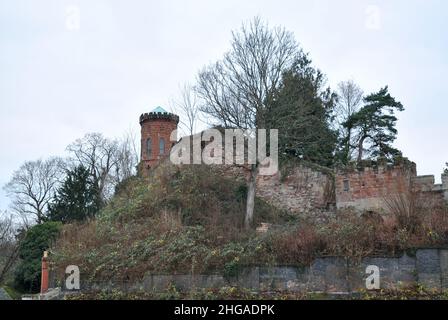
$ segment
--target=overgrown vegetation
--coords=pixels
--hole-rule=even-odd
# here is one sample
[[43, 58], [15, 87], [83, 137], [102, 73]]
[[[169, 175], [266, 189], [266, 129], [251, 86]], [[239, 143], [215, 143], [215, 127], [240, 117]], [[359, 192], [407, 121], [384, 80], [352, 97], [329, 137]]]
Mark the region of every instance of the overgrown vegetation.
[[24, 239], [20, 242], [19, 253], [20, 261], [15, 274], [15, 287], [23, 292], [38, 292], [40, 288], [41, 270], [41, 263], [42, 253], [49, 248], [51, 244], [57, 237], [62, 224], [58, 222], [46, 222], [32, 227], [27, 231]]
[[448, 212], [444, 208], [430, 212], [419, 212], [418, 227], [411, 229], [399, 218], [399, 213], [385, 217], [372, 213], [358, 214], [348, 210], [318, 223], [311, 218], [297, 218], [270, 206], [258, 198], [256, 202], [256, 224], [267, 222], [273, 225], [267, 233], [244, 230], [244, 184], [218, 174], [212, 167], [199, 165], [180, 167], [165, 163], [154, 170], [148, 179], [134, 177], [121, 187], [120, 191], [95, 219], [83, 224], [77, 223], [63, 226], [61, 236], [53, 249], [53, 259], [61, 275], [67, 265], [74, 264], [79, 266], [83, 274], [83, 279], [92, 281], [117, 280], [131, 281], [141, 279], [148, 273], [175, 274], [221, 273], [230, 277], [236, 274], [242, 266], [254, 264], [261, 265], [291, 264], [298, 265], [308, 265], [316, 256], [337, 255], [359, 258], [369, 255], [395, 255], [418, 246], [429, 245], [443, 245], [448, 243]]
[[448, 300], [448, 291], [440, 292], [431, 291], [419, 286], [411, 287], [406, 289], [386, 290], [362, 291], [358, 293], [341, 294], [321, 293], [299, 293], [275, 291], [271, 292], [254, 292], [250, 290], [236, 287], [225, 287], [213, 289], [195, 289], [185, 292], [178, 291], [174, 286], [168, 286], [165, 291], [157, 293], [149, 292], [145, 291], [128, 293], [118, 290], [108, 290], [96, 291], [79, 294], [67, 295], [64, 299], [71, 300], [144, 300], [149, 299], [153, 300], [184, 299], [213, 300], [217, 299], [222, 300], [321, 300], [353, 299], [358, 300]]
[[[165, 163], [156, 169], [148, 180], [136, 177], [129, 180], [107, 207], [102, 210], [97, 219], [84, 224], [65, 225], [62, 235], [53, 251], [58, 264], [62, 267], [68, 263], [78, 265], [93, 279], [113, 278], [119, 276], [142, 277], [145, 272], [170, 273], [197, 273], [213, 270], [233, 273], [238, 266], [255, 260], [257, 256], [263, 256], [262, 240], [257, 237], [254, 231], [244, 233], [245, 191], [244, 184], [221, 176], [210, 167], [205, 165], [178, 167]], [[280, 224], [288, 223], [290, 216], [257, 199], [255, 207], [257, 211], [256, 224], [262, 221]], [[264, 255], [265, 262], [269, 262], [269, 255]]]
[[97, 185], [90, 173], [87, 169], [80, 165], [71, 170], [67, 170], [66, 178], [54, 197], [53, 201], [48, 206], [48, 219], [52, 221], [69, 222], [76, 220], [84, 220], [95, 215], [99, 210], [101, 206], [101, 200], [98, 191]]
[[16, 264], [19, 249], [18, 242], [16, 238], [16, 233], [17, 231], [12, 219], [12, 217], [8, 217], [2, 218], [0, 215], [0, 286], [6, 283], [11, 282], [11, 278], [12, 272], [17, 263]]

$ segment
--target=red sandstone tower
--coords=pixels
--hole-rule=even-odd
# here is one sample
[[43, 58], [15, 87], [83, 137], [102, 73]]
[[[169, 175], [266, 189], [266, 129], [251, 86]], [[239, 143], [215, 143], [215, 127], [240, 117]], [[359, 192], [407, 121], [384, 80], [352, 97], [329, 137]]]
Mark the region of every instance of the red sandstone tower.
[[157, 107], [151, 112], [142, 114], [140, 117], [141, 133], [141, 167], [143, 175], [147, 174], [148, 170], [153, 167], [163, 158], [169, 156], [170, 150], [174, 143], [170, 139], [172, 132], [177, 129], [177, 125], [179, 121], [179, 117], [177, 115], [167, 112], [162, 107]]

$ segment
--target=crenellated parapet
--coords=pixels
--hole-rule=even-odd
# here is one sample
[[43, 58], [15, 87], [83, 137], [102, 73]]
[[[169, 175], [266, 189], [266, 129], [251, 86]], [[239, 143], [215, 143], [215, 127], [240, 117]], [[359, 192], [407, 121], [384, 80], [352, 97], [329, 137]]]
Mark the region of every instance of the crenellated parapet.
[[416, 197], [420, 202], [425, 203], [429, 206], [438, 207], [442, 206], [448, 202], [448, 175], [442, 175], [442, 184], [435, 184], [435, 180], [434, 175], [427, 175], [417, 176], [416, 164], [404, 158], [399, 160], [392, 163], [369, 161], [353, 164], [340, 168], [336, 169], [335, 182], [336, 204], [339, 209], [351, 207], [359, 211], [370, 210], [381, 212], [386, 212], [388, 209], [386, 203], [390, 197]]
[[150, 113], [145, 113], [140, 116], [140, 125], [147, 121], [156, 120], [162, 120], [175, 122], [177, 125], [179, 122], [179, 116], [172, 113], [166, 112], [148, 112]]
[[410, 190], [412, 178], [416, 175], [416, 167], [415, 163], [408, 161], [405, 161], [392, 164], [377, 162], [366, 162], [337, 169], [335, 176], [335, 183], [336, 205], [338, 209], [351, 207], [359, 211], [370, 210], [378, 212], [386, 211], [386, 207], [384, 201], [385, 197], [392, 194], [404, 194]]

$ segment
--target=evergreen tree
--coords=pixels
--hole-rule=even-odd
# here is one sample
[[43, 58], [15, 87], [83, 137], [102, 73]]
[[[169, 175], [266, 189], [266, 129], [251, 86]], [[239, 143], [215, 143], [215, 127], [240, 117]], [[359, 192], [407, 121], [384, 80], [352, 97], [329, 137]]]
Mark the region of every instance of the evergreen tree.
[[395, 100], [388, 92], [388, 87], [386, 86], [376, 93], [373, 93], [364, 98], [365, 105], [357, 112], [352, 115], [343, 125], [348, 129], [356, 132], [355, 146], [358, 151], [357, 161], [360, 162], [363, 157], [366, 143], [368, 147], [369, 156], [373, 158], [384, 158], [389, 159], [401, 155], [400, 151], [391, 146], [396, 137], [397, 133], [396, 124], [398, 118], [394, 115], [395, 111], [403, 111], [404, 109], [401, 103]]
[[283, 74], [282, 85], [275, 96], [272, 106], [269, 110], [268, 121], [269, 128], [279, 129], [279, 154], [284, 157], [295, 157], [326, 166], [331, 166], [333, 162], [335, 149], [337, 141], [337, 133], [330, 128], [330, 124], [336, 96], [329, 88], [323, 88], [325, 83], [325, 77], [322, 73], [311, 66], [311, 61], [305, 54], [297, 59], [292, 68]]
[[83, 220], [93, 216], [99, 211], [101, 205], [101, 201], [98, 190], [97, 183], [95, 183], [94, 179], [87, 169], [82, 166], [78, 166], [72, 170], [68, 170], [67, 176], [63, 184], [58, 190], [53, 202], [49, 206], [49, 212], [48, 216], [51, 221], [60, 221], [64, 223], [78, 220]]
[[51, 244], [58, 236], [61, 226], [60, 222], [53, 222], [49, 221], [41, 224], [36, 225], [27, 230], [22, 241], [20, 242], [19, 251], [19, 255], [20, 261], [15, 272], [15, 287], [21, 291], [33, 293], [39, 291], [41, 278], [41, 260], [43, 252], [49, 248]]

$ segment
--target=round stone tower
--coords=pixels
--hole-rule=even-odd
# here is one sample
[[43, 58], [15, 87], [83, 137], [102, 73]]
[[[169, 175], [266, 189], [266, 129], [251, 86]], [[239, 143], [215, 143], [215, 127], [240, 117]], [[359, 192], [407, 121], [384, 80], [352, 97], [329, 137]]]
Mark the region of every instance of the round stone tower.
[[170, 151], [175, 142], [170, 140], [171, 134], [173, 131], [177, 129], [177, 125], [179, 121], [179, 117], [176, 115], [168, 112], [161, 107], [157, 107], [149, 113], [145, 113], [140, 116], [141, 134], [141, 161], [140, 165], [142, 173], [146, 175], [149, 169], [153, 167], [163, 158], [169, 156]]

